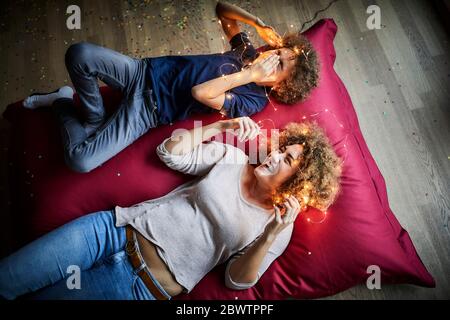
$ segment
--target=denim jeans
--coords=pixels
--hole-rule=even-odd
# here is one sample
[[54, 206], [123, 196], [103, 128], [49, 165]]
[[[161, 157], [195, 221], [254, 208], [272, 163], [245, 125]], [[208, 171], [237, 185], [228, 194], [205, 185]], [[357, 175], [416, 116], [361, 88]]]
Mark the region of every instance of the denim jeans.
[[[21, 296], [28, 299], [60, 299], [101, 300], [105, 299], [122, 300], [155, 300], [154, 296], [149, 291], [131, 264], [125, 251], [126, 241], [126, 232], [124, 227], [115, 227], [115, 217], [113, 211], [103, 211], [81, 217], [47, 234], [0, 261], [0, 297], [7, 299], [14, 299]], [[68, 266], [76, 266], [80, 271], [80, 289], [66, 284], [76, 285], [75, 272]], [[145, 269], [157, 287], [165, 294], [163, 289], [146, 268]]]
[[[148, 63], [146, 59], [135, 59], [124, 55], [110, 49], [85, 42], [80, 42], [69, 47], [65, 56], [66, 67], [81, 102], [81, 118], [74, 108], [72, 99], [64, 98], [55, 101], [53, 107], [61, 124], [65, 160], [68, 166], [77, 172], [89, 172], [114, 156], [136, 140], [150, 129], [157, 126], [158, 122], [157, 106], [154, 99], [150, 81], [147, 76]], [[105, 111], [97, 80], [99, 79], [112, 88], [120, 89], [124, 95], [117, 111], [109, 118], [105, 119]]]

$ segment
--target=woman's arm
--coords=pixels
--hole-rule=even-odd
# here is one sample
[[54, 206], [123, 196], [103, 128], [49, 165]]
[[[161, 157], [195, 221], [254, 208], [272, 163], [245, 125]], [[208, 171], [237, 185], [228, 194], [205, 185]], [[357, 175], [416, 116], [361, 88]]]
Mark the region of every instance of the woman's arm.
[[284, 206], [286, 210], [282, 218], [279, 207], [275, 207], [275, 217], [266, 227], [261, 237], [241, 256], [232, 263], [229, 269], [229, 275], [233, 282], [243, 284], [254, 283], [258, 278], [258, 272], [261, 264], [268, 251], [278, 235], [289, 225], [293, 223], [297, 217], [300, 211], [300, 205], [298, 201], [295, 197], [292, 196], [285, 201]]
[[196, 127], [190, 130], [185, 130], [181, 133], [173, 136], [165, 142], [164, 148], [171, 154], [183, 155], [193, 150], [196, 146], [218, 134], [223, 132], [228, 129], [239, 129], [238, 134], [239, 140], [244, 141], [248, 139], [254, 139], [259, 132], [259, 126], [254, 121], [247, 117], [238, 118], [227, 120], [221, 120], [202, 127]]
[[262, 39], [267, 43], [273, 46], [281, 46], [282, 41], [278, 33], [271, 27], [267, 25], [258, 17], [237, 6], [224, 2], [218, 2], [216, 6], [216, 13], [221, 23], [223, 29], [229, 41], [237, 34], [240, 32], [238, 21], [242, 22], [254, 27]]

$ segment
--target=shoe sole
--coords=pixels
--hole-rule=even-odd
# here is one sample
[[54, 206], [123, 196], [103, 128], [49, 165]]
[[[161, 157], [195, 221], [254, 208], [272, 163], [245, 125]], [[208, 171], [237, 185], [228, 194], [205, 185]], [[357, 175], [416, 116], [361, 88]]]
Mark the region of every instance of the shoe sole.
[[44, 93], [40, 93], [36, 92], [38, 93], [34, 93], [28, 96], [32, 97], [30, 96], [44, 95], [48, 95], [54, 93], [56, 93], [60, 90], [58, 89], [52, 92]]

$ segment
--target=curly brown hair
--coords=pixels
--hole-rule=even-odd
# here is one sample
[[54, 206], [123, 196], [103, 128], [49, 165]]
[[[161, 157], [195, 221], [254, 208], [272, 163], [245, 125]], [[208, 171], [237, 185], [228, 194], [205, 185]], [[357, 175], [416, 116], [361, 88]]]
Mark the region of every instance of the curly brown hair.
[[323, 130], [316, 122], [304, 122], [300, 123], [289, 123], [279, 135], [277, 140], [271, 142], [270, 148], [282, 149], [287, 146], [295, 144], [299, 144], [303, 145], [303, 151], [299, 167], [296, 173], [278, 189], [274, 195], [274, 202], [279, 203], [289, 195], [293, 195], [300, 201], [303, 210], [308, 206], [324, 211], [335, 201], [340, 190], [340, 178], [342, 170], [342, 160], [338, 157]]
[[319, 63], [316, 51], [314, 49], [310, 41], [303, 35], [299, 33], [292, 33], [283, 37], [283, 48], [288, 48], [295, 52], [297, 56], [294, 69], [290, 76], [277, 85], [271, 92], [274, 98], [283, 103], [292, 104], [303, 100], [308, 97], [313, 88], [317, 87], [319, 80]]

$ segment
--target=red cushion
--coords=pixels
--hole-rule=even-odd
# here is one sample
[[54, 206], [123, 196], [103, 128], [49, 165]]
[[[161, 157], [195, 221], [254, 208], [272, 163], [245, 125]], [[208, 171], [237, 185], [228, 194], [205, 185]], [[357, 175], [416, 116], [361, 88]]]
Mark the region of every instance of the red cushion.
[[[304, 115], [308, 120], [315, 119], [327, 132], [338, 154], [345, 159], [342, 181], [342, 192], [337, 201], [329, 210], [323, 222], [317, 223], [324, 217], [311, 209], [297, 219], [292, 240], [283, 255], [274, 262], [255, 287], [244, 291], [235, 291], [225, 288], [223, 278], [224, 266], [219, 266], [205, 277], [189, 295], [181, 295], [177, 299], [276, 299], [288, 297], [303, 298], [314, 298], [334, 294], [360, 283], [364, 283], [368, 277], [367, 266], [376, 265], [381, 267], [381, 283], [409, 283], [431, 287], [436, 284], [422, 263], [407, 232], [402, 228], [389, 207], [384, 180], [369, 151], [360, 130], [356, 114], [349, 96], [342, 82], [333, 69], [335, 54], [333, 43], [337, 28], [333, 20], [321, 20], [305, 33], [318, 52], [321, 63], [320, 85], [306, 102], [294, 106], [270, 105], [253, 118], [261, 121], [266, 128], [274, 127], [269, 119], [273, 120], [276, 127], [280, 127], [290, 121], [301, 121]], [[70, 171], [64, 164], [61, 144], [56, 123], [48, 109], [33, 111], [25, 110], [18, 102], [8, 107], [5, 115], [13, 124], [14, 142], [10, 151], [11, 165], [15, 183], [13, 208], [22, 218], [21, 230], [25, 224], [28, 236], [36, 237], [86, 213], [112, 208], [116, 205], [127, 206], [152, 198], [162, 196], [189, 178], [168, 169], [160, 162], [155, 153], [155, 147], [177, 127], [193, 127], [193, 118], [174, 125], [153, 129], [125, 150], [99, 168], [88, 174], [80, 174]], [[111, 110], [119, 101], [121, 95], [106, 88], [102, 88], [106, 106]], [[208, 123], [218, 119], [219, 115], [195, 116]]]

